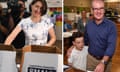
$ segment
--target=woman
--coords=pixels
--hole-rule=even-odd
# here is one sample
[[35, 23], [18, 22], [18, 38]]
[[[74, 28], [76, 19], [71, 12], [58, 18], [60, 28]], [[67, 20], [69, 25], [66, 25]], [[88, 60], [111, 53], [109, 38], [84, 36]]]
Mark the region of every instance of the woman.
[[86, 11], [84, 9], [81, 13], [81, 17], [82, 16], [78, 21], [77, 27], [78, 31], [80, 31], [84, 33], [85, 27], [87, 23], [89, 20], [86, 15]]
[[[25, 44], [28, 45], [41, 45], [50, 46], [54, 44], [56, 40], [55, 31], [54, 33], [53, 25], [50, 20], [50, 19], [47, 18], [42, 15], [45, 15], [47, 11], [47, 4], [45, 0], [33, 0], [31, 4], [30, 5], [31, 16], [27, 18], [21, 20], [20, 22], [13, 31], [8, 37], [5, 42], [5, 44], [9, 45], [15, 38], [22, 29], [25, 33], [25, 38], [26, 36], [25, 40]], [[47, 42], [48, 32], [50, 36], [50, 39], [48, 43]]]

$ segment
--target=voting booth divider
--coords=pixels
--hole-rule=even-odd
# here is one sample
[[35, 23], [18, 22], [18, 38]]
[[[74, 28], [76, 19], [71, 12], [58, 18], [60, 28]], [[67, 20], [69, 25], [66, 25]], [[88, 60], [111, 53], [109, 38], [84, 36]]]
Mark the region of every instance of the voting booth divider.
[[20, 64], [20, 71], [18, 71], [16, 63], [16, 59], [18, 59], [16, 55], [16, 53], [17, 49], [16, 49], [11, 45], [6, 45], [0, 44], [0, 72], [9, 72], [7, 71], [12, 72], [62, 72], [62, 51], [61, 49], [54, 46], [54, 47], [41, 46], [37, 45], [31, 45], [23, 47], [21, 51], [23, 52], [21, 52], [22, 54], [22, 58], [19, 60], [21, 61]]
[[23, 49], [23, 53], [21, 62], [20, 71], [21, 72], [36, 72], [34, 71], [39, 72], [62, 72], [62, 52], [59, 48], [55, 47], [40, 46], [38, 45], [31, 45], [29, 46], [25, 46]]
[[15, 48], [11, 45], [6, 45], [0, 44], [0, 72], [18, 72], [16, 64], [16, 53]]

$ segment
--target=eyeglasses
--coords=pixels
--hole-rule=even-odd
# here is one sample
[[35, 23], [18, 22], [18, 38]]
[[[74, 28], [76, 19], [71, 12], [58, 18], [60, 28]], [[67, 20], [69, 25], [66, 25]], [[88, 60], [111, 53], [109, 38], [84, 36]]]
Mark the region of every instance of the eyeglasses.
[[102, 10], [104, 10], [104, 7], [100, 7], [102, 8], [91, 8], [95, 11]]

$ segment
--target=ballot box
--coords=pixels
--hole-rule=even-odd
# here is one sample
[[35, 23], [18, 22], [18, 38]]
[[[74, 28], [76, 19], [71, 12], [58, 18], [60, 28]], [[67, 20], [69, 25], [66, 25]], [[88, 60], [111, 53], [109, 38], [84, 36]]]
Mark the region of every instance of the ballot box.
[[62, 68], [63, 63], [62, 62], [62, 54], [61, 49], [60, 49], [56, 47], [38, 46], [40, 45], [33, 45], [31, 46], [26, 46], [23, 48], [23, 52], [21, 66], [21, 70], [19, 71], [24, 72], [62, 72], [63, 69]]
[[10, 45], [6, 45], [0, 44], [0, 72], [19, 72], [17, 71], [16, 60], [16, 52], [14, 47]]

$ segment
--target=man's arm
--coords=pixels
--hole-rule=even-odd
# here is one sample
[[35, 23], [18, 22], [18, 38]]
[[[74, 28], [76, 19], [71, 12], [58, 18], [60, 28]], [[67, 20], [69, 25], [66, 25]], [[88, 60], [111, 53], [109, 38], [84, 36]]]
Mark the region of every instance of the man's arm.
[[71, 66], [72, 66], [73, 61], [73, 57], [71, 53], [70, 56], [68, 58], [68, 65]]
[[6, 36], [8, 32], [7, 28], [4, 27], [1, 23], [0, 21], [0, 29]]
[[95, 70], [95, 72], [101, 71], [99, 72], [104, 72], [105, 65], [113, 55], [115, 51], [116, 43], [117, 35], [117, 31], [115, 26], [112, 26], [109, 33], [108, 38], [107, 45], [108, 43], [106, 51], [103, 58], [97, 66]]
[[74, 47], [73, 44], [69, 49], [68, 47], [67, 54], [68, 59], [69, 58]]
[[108, 43], [106, 51], [104, 55], [105, 56], [107, 56], [112, 57], [115, 51], [116, 45], [117, 35], [117, 31], [115, 26], [114, 24], [110, 30], [108, 37], [107, 45]]

